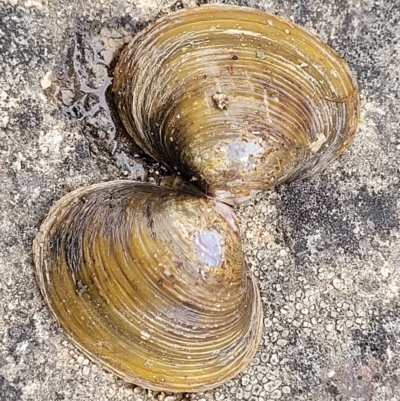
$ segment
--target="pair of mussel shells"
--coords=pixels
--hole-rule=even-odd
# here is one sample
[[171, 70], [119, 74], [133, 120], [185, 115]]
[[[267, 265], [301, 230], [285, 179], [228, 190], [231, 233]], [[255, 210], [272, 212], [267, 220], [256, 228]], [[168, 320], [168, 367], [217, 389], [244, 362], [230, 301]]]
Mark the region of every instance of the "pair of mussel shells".
[[245, 266], [237, 220], [230, 206], [280, 182], [306, 177], [318, 171], [343, 151], [353, 137], [359, 118], [359, 98], [357, 86], [345, 62], [330, 48], [304, 29], [284, 19], [248, 8], [215, 5], [180, 11], [162, 18], [137, 35], [124, 51], [116, 67], [113, 91], [121, 118], [128, 132], [142, 149], [184, 179], [170, 179], [162, 186], [126, 181], [115, 181], [78, 189], [59, 200], [51, 209], [34, 243], [34, 255], [39, 285], [46, 301], [57, 320], [77, 346], [92, 359], [124, 379], [151, 389], [171, 391], [200, 391], [220, 385], [240, 372], [253, 357], [261, 337], [263, 312], [257, 285]]

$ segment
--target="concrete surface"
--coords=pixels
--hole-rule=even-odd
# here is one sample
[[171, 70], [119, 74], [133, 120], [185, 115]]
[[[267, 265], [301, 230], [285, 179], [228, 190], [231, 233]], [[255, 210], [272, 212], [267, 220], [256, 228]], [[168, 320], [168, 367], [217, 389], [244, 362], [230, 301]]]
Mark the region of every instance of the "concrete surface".
[[31, 251], [32, 241], [52, 202], [78, 186], [123, 177], [156, 180], [164, 171], [134, 148], [115, 118], [115, 111], [108, 98], [109, 76], [121, 46], [150, 21], [174, 8], [197, 6], [195, 1], [129, 0], [0, 0], [0, 397], [0, 401], [165, 400], [241, 400], [400, 401], [400, 240], [399, 219], [400, 108], [399, 101], [400, 29], [400, 0], [332, 0], [220, 1], [226, 3], [252, 6], [287, 17], [312, 29], [347, 59], [359, 81], [362, 98], [362, 114], [360, 127], [352, 147], [323, 173], [311, 179], [280, 186], [239, 207], [247, 261], [259, 281], [265, 309], [265, 326], [263, 342], [251, 365], [238, 377], [218, 389], [201, 394], [169, 395], [147, 391], [125, 383], [91, 363], [72, 346], [50, 316], [35, 282]]

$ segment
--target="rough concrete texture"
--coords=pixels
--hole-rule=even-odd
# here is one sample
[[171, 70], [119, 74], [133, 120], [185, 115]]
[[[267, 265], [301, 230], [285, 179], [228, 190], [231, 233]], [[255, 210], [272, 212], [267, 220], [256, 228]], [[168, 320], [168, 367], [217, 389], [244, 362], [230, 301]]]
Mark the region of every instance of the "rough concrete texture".
[[238, 207], [247, 261], [259, 283], [265, 309], [265, 329], [262, 343], [252, 363], [241, 375], [216, 390], [198, 394], [167, 394], [151, 392], [123, 382], [90, 362], [73, 347], [51, 317], [37, 288], [32, 261], [31, 244], [41, 222], [54, 201], [78, 186], [124, 177], [157, 181], [163, 170], [134, 147], [119, 123], [109, 96], [110, 76], [120, 49], [136, 32], [161, 15], [180, 7], [197, 7], [200, 1], [126, 0], [5, 0], [0, 1], [0, 387], [0, 401], [85, 400], [241, 400], [400, 401], [400, 239], [399, 220], [400, 106], [399, 101], [400, 29], [400, 2], [396, 0], [236, 0], [219, 2], [255, 7], [287, 17], [313, 30], [347, 59], [359, 82], [362, 100], [361, 124], [353, 145], [323, 173], [307, 180], [280, 186]]

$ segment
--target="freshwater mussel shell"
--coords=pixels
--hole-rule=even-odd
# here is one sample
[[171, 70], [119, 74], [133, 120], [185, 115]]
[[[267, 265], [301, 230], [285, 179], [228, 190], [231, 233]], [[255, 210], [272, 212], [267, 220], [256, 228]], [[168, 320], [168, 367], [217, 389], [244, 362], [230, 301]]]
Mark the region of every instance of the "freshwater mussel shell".
[[247, 365], [257, 349], [262, 329], [262, 308], [256, 284], [244, 265], [237, 222], [231, 208], [212, 199], [196, 196], [183, 189], [126, 181], [113, 181], [78, 189], [62, 198], [52, 207], [39, 232], [33, 247], [38, 282], [44, 297], [56, 319], [77, 346], [92, 359], [124, 379], [150, 389], [169, 391], [200, 391], [220, 385], [237, 374]]
[[136, 36], [122, 54], [115, 70], [114, 92], [121, 118], [129, 133], [143, 150], [173, 171], [177, 171], [208, 194], [229, 203], [245, 199], [266, 188], [281, 182], [309, 176], [320, 170], [343, 151], [354, 135], [359, 118], [359, 95], [356, 83], [345, 61], [321, 40], [303, 28], [283, 18], [244, 7], [208, 5], [198, 8], [179, 11], [160, 19]]

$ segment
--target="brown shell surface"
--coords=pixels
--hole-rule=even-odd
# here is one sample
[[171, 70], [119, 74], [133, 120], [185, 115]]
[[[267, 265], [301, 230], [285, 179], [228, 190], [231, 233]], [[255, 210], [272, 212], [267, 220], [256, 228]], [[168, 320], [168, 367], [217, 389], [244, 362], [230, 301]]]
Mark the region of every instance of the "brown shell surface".
[[258, 347], [262, 330], [262, 308], [257, 286], [245, 267], [236, 219], [230, 207], [214, 200], [193, 195], [183, 190], [128, 181], [113, 181], [78, 189], [56, 202], [40, 229], [33, 248], [37, 277], [41, 291], [54, 316], [76, 345], [92, 359], [126, 380], [151, 389], [169, 391], [202, 391], [219, 385], [236, 375], [248, 364]]
[[320, 170], [343, 151], [354, 135], [359, 119], [359, 95], [356, 83], [345, 61], [327, 45], [307, 30], [283, 18], [244, 7], [209, 5], [198, 8], [180, 11], [162, 18], [137, 35], [122, 54], [115, 70], [114, 92], [121, 118], [129, 133], [143, 150], [173, 171], [192, 181], [208, 194], [229, 203], [243, 200], [268, 187], [285, 181], [306, 177]]

